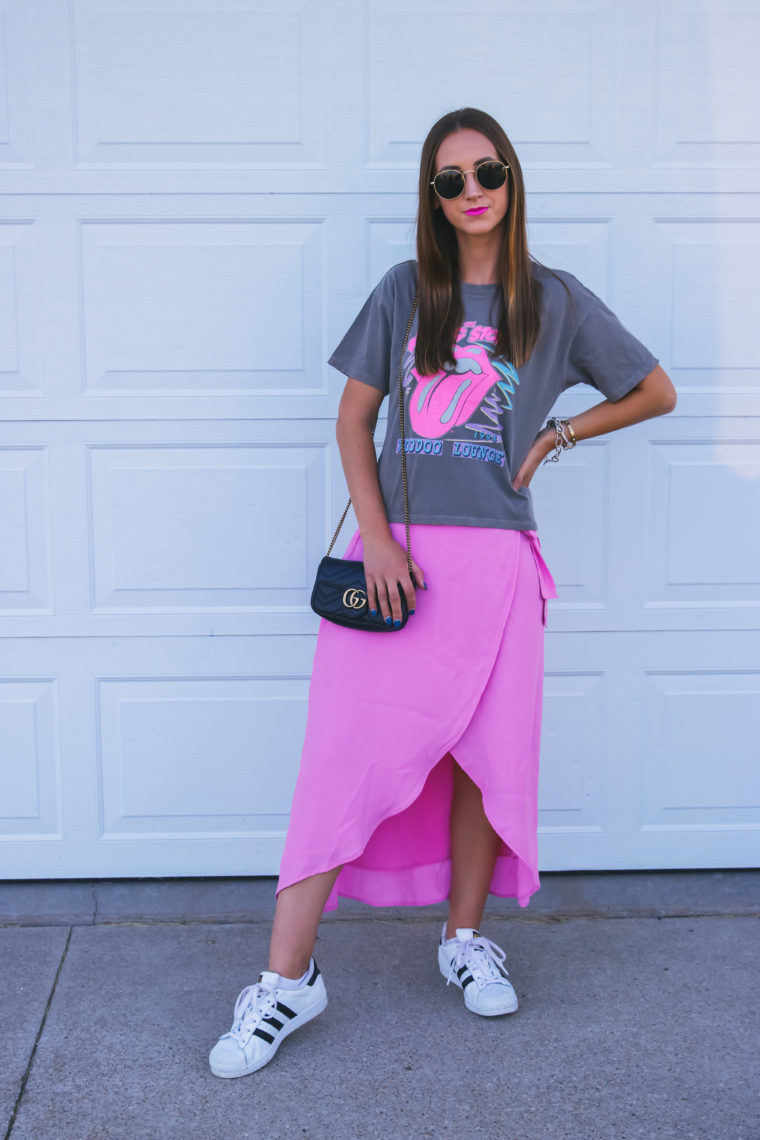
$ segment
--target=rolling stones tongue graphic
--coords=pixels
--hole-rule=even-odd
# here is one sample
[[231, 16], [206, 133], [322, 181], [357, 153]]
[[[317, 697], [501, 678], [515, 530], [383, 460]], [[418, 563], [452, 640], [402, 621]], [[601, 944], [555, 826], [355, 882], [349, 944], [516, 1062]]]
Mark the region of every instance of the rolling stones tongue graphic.
[[[407, 377], [407, 387], [411, 385], [409, 400], [409, 412], [412, 428], [418, 436], [432, 439], [441, 438], [454, 428], [462, 425], [491, 433], [500, 426], [500, 414], [504, 407], [512, 408], [511, 396], [515, 391], [514, 382], [520, 382], [512, 365], [495, 364], [482, 344], [470, 343], [454, 346], [455, 369], [451, 371], [442, 370], [430, 376], [421, 376], [412, 366]], [[492, 421], [490, 425], [468, 423], [479, 410]]]

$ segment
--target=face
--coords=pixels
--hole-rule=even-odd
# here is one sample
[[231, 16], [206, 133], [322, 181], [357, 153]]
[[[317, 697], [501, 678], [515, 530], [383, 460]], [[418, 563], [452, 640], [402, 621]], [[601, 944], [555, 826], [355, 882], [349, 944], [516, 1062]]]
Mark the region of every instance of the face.
[[434, 208], [440, 208], [449, 222], [462, 235], [484, 235], [490, 233], [502, 223], [507, 213], [508, 201], [509, 174], [504, 184], [496, 190], [486, 190], [481, 187], [473, 172], [477, 164], [486, 159], [501, 160], [493, 144], [484, 134], [468, 128], [452, 133], [444, 138], [438, 149], [434, 166], [434, 175], [443, 169], [454, 167], [466, 173], [464, 193], [454, 200], [439, 199], [434, 190]]

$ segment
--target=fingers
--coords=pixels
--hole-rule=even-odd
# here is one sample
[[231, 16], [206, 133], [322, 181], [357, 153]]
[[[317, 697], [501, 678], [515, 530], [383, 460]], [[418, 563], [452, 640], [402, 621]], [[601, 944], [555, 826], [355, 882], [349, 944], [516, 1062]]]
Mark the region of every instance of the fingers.
[[412, 560], [412, 577], [407, 576], [402, 584], [410, 612], [416, 611], [416, 589], [428, 589], [425, 579], [424, 571], [416, 561]]
[[414, 577], [414, 584], [416, 588], [428, 589], [428, 587], [424, 571], [416, 561], [412, 560], [413, 573]]
[[401, 597], [398, 583], [390, 583], [388, 586], [388, 597], [390, 604], [391, 617], [394, 624], [401, 626], [402, 616]]
[[[372, 585], [368, 579], [368, 600], [370, 604], [370, 610], [378, 610], [385, 622], [391, 626], [395, 621], [400, 625], [402, 617], [402, 613], [399, 588], [397, 583], [379, 577], [372, 580]], [[377, 605], [373, 604], [373, 598], [377, 598]]]
[[376, 617], [380, 609], [378, 590], [374, 580], [365, 574], [367, 585], [367, 598], [369, 610], [372, 617]]
[[380, 617], [389, 625], [396, 624], [400, 626], [402, 619], [402, 598], [406, 601], [407, 609], [413, 614], [416, 610], [416, 590], [420, 588], [427, 589], [423, 569], [413, 559], [411, 563], [412, 571], [410, 576], [406, 562], [406, 554], [394, 540], [390, 545], [377, 542], [364, 544], [364, 566], [369, 610], [373, 617]]
[[370, 611], [375, 611], [374, 616], [379, 612], [385, 622], [389, 625], [396, 623], [400, 626], [402, 619], [402, 590], [407, 602], [407, 606], [411, 614], [415, 611], [415, 594], [413, 586], [407, 574], [405, 583], [400, 583], [381, 577], [367, 578], [367, 594]]
[[417, 563], [412, 559], [412, 577], [407, 571], [401, 581], [396, 583], [388, 582], [388, 594], [394, 622], [401, 619], [401, 591], [403, 591], [410, 614], [414, 614], [416, 610], [416, 589], [421, 587], [427, 589], [424, 579], [424, 573]]

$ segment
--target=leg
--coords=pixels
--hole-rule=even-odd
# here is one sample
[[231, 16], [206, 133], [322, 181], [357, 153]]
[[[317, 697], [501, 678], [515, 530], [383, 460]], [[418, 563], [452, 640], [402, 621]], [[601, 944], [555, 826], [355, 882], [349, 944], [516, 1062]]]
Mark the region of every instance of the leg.
[[[451, 835], [452, 876], [446, 938], [454, 938], [457, 928], [478, 930], [501, 840], [486, 818], [480, 790], [455, 761], [454, 772], [454, 794], [450, 821]], [[502, 950], [481, 937], [469, 937], [438, 945], [438, 961], [441, 974], [463, 990], [466, 1008], [482, 1016], [498, 1016], [514, 1012], [518, 1007], [517, 997], [503, 966], [505, 956]]]
[[447, 937], [453, 937], [457, 928], [479, 928], [501, 840], [485, 816], [480, 789], [455, 762], [454, 769], [454, 794], [450, 820], [452, 871]]
[[326, 902], [341, 866], [332, 870], [314, 875], [286, 887], [278, 894], [270, 944], [269, 969], [285, 978], [296, 979], [302, 976], [308, 967], [316, 938], [318, 925]]
[[264, 972], [258, 982], [245, 988], [237, 999], [231, 1029], [219, 1039], [209, 1055], [210, 1070], [218, 1077], [235, 1078], [257, 1071], [273, 1058], [282, 1040], [295, 1030], [321, 1013], [328, 1003], [324, 982], [318, 969], [309, 972], [309, 978], [299, 985], [288, 985], [288, 981], [297, 981], [308, 969], [321, 913], [340, 868], [302, 879], [279, 892], [270, 947], [270, 970], [273, 977]]

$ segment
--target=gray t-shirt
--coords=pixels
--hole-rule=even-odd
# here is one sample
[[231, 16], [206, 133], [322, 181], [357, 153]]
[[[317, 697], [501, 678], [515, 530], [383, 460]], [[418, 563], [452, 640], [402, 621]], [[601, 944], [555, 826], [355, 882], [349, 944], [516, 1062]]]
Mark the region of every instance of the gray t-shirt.
[[[464, 318], [454, 349], [456, 368], [421, 377], [415, 370], [414, 351], [417, 323], [416, 314], [403, 364], [408, 491], [411, 523], [536, 530], [530, 488], [513, 489], [512, 481], [560, 393], [575, 383], [586, 382], [614, 402], [624, 396], [656, 366], [657, 360], [620, 322], [604, 303], [567, 271], [551, 271], [533, 262], [533, 271], [543, 286], [540, 333], [530, 359], [517, 369], [494, 352], [500, 286], [461, 284]], [[380, 281], [328, 362], [341, 372], [389, 395], [387, 434], [379, 461], [379, 481], [389, 522], [404, 522], [398, 387], [398, 365], [417, 281], [417, 262], [411, 260], [394, 266]]]

